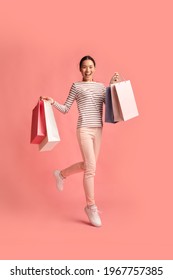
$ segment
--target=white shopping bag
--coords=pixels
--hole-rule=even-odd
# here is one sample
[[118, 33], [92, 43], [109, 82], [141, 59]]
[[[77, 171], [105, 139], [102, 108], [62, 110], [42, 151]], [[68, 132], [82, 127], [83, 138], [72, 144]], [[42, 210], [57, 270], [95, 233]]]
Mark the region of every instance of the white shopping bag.
[[47, 101], [44, 101], [44, 108], [46, 125], [46, 129], [47, 135], [44, 139], [39, 145], [39, 151], [49, 151], [53, 149], [56, 144], [60, 141], [60, 138], [58, 130], [55, 119], [53, 111], [51, 104]]
[[128, 81], [122, 81], [111, 85], [111, 91], [112, 103], [114, 115], [114, 121], [122, 121], [120, 120], [126, 121], [139, 115], [135, 99], [133, 91], [130, 80], [126, 80]]

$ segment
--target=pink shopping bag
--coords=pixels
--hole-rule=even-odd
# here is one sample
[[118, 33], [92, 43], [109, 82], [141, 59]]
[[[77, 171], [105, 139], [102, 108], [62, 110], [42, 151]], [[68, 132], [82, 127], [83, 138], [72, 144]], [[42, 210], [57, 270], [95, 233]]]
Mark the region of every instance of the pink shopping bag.
[[60, 138], [53, 111], [52, 107], [50, 103], [46, 101], [43, 101], [44, 105], [45, 118], [46, 126], [46, 130], [47, 134], [45, 138], [43, 140], [39, 145], [39, 151], [49, 151], [53, 149], [58, 142], [60, 142]]
[[114, 115], [114, 121], [126, 121], [139, 115], [135, 99], [133, 91], [130, 80], [126, 80], [128, 81], [122, 81], [111, 85], [111, 91], [112, 103]]
[[46, 126], [44, 112], [44, 106], [43, 101], [39, 101], [35, 107], [32, 112], [32, 116], [31, 131], [31, 138], [30, 142], [33, 144], [37, 144], [41, 143], [44, 138], [46, 137]]

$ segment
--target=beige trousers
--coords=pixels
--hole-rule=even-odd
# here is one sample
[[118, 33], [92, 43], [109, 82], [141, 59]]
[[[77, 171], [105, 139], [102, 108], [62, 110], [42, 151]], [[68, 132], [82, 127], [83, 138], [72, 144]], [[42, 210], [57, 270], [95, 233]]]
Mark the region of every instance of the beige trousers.
[[100, 149], [101, 143], [102, 127], [98, 127], [90, 128], [83, 127], [77, 129], [77, 137], [81, 152], [84, 161], [76, 163], [61, 171], [62, 174], [65, 178], [73, 174], [80, 172], [84, 172], [83, 183], [86, 199], [87, 205], [91, 205], [95, 204], [94, 191], [94, 178], [96, 170], [96, 164], [98, 157]]

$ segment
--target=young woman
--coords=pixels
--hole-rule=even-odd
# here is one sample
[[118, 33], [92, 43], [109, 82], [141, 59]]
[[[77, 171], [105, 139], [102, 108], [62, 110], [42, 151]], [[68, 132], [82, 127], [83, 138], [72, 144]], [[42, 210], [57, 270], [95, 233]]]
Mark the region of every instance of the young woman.
[[[103, 123], [102, 119], [103, 105], [105, 101], [105, 95], [106, 87], [101, 83], [93, 80], [93, 76], [96, 69], [96, 64], [94, 59], [90, 56], [86, 56], [81, 59], [79, 66], [82, 77], [82, 81], [73, 83], [66, 101], [63, 105], [54, 100], [50, 97], [41, 97], [41, 99], [49, 101], [54, 107], [64, 114], [68, 112], [74, 102], [76, 100], [79, 114], [77, 126], [77, 137], [83, 160], [61, 170], [55, 170], [54, 173], [56, 180], [56, 184], [59, 191], [62, 191], [65, 178], [73, 174], [80, 172], [84, 172], [83, 183], [86, 200], [86, 206], [84, 209], [91, 224], [97, 227], [102, 225], [101, 221], [95, 201], [94, 192], [94, 179], [96, 168], [96, 164], [100, 150], [102, 131]], [[119, 78], [119, 74], [115, 73], [109, 83], [115, 83]]]

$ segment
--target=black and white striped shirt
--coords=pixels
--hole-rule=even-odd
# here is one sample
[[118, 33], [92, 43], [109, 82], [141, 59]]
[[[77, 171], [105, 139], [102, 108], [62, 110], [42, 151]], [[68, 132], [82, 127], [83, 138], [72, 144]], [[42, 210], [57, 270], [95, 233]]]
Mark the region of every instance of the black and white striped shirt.
[[103, 123], [102, 119], [103, 109], [103, 104], [105, 101], [105, 96], [106, 88], [102, 83], [96, 82], [76, 82], [72, 84], [68, 97], [67, 98], [67, 99], [63, 105], [55, 101], [54, 103], [54, 107], [64, 114], [68, 112], [72, 105], [75, 100], [76, 100], [79, 114], [77, 126], [77, 128], [84, 127], [102, 127]]

